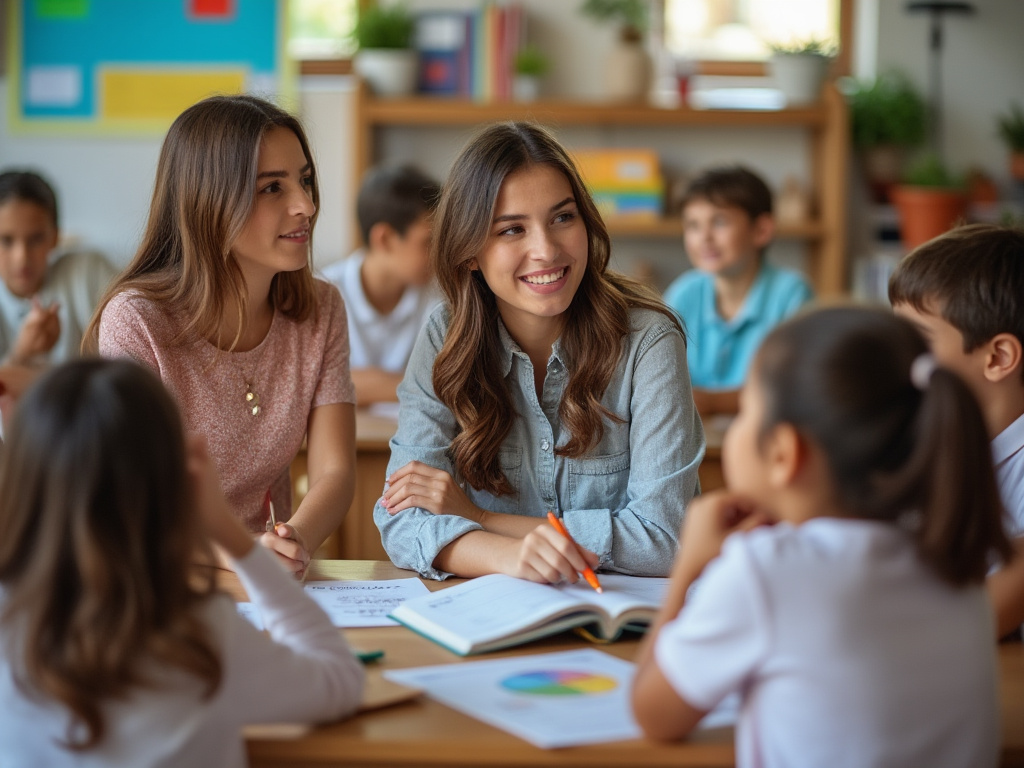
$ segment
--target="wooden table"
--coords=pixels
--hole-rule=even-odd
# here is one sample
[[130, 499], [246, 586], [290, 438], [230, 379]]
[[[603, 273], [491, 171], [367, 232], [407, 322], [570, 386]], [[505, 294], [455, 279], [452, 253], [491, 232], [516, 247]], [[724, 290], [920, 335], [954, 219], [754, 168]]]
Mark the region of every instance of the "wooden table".
[[[546, 751], [422, 696], [411, 701], [359, 715], [350, 720], [317, 728], [298, 738], [248, 739], [247, 744], [251, 766], [363, 766], [381, 768], [468, 766], [503, 768], [542, 766], [577, 766], [581, 768], [621, 768], [627, 766], [717, 767], [734, 765], [731, 728], [699, 731], [686, 742], [665, 745], [641, 740]], [[435, 664], [457, 663], [464, 660], [403, 627], [386, 627], [343, 630], [351, 644], [362, 649], [384, 649], [384, 660], [369, 669], [369, 675], [380, 676], [381, 670]], [[1000, 652], [1002, 713], [1004, 741], [1001, 766], [1024, 766], [1024, 645], [1001, 645]], [[406, 578], [413, 574], [383, 562], [351, 561], [318, 561], [311, 566], [310, 578], [375, 579]], [[591, 646], [568, 632], [515, 649], [486, 654], [487, 658], [540, 653]], [[601, 648], [622, 658], [631, 659], [637, 650], [637, 641], [621, 641]], [[240, 589], [233, 575], [226, 586], [240, 597]], [[435, 591], [458, 581], [425, 583]]]
[[[389, 442], [398, 427], [394, 419], [376, 415], [364, 409], [358, 409], [356, 415], [357, 448], [355, 493], [351, 507], [339, 531], [325, 543], [317, 555], [330, 559], [348, 559], [387, 560], [388, 556], [381, 545], [379, 532], [372, 519], [372, 510], [382, 491], [390, 455]], [[707, 441], [707, 452], [699, 470], [702, 490], [708, 491], [724, 486], [721, 465], [721, 443], [725, 423], [713, 419], [705, 422]], [[292, 469], [294, 493], [293, 507], [297, 507], [307, 487], [305, 476], [305, 453], [297, 456]]]

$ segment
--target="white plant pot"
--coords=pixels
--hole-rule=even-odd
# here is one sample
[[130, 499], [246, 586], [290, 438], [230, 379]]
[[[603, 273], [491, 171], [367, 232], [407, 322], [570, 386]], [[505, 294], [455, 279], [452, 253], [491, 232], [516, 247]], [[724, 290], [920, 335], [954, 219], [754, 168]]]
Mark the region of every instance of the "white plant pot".
[[381, 96], [400, 96], [412, 94], [416, 85], [418, 59], [416, 51], [409, 49], [365, 49], [357, 52], [353, 60], [354, 71], [367, 83], [375, 94]]
[[769, 61], [771, 73], [776, 86], [784, 95], [788, 106], [796, 106], [810, 104], [818, 101], [830, 62], [829, 58], [814, 54], [777, 54], [772, 55]]
[[520, 102], [532, 102], [538, 99], [540, 91], [540, 78], [535, 76], [523, 75], [516, 75], [513, 80], [512, 87], [514, 100]]

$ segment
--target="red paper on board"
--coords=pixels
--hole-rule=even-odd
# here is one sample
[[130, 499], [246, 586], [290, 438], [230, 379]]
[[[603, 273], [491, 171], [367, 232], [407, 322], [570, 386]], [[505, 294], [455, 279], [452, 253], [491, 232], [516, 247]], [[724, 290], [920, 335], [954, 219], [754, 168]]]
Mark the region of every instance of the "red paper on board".
[[189, 4], [189, 15], [195, 17], [225, 17], [232, 16], [234, 12], [234, 0], [188, 0]]

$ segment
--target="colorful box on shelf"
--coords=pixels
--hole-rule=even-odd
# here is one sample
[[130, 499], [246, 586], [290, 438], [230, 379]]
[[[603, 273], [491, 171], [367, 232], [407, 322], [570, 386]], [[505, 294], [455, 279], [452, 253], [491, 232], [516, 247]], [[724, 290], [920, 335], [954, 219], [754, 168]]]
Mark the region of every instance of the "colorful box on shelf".
[[657, 153], [648, 149], [607, 149], [579, 150], [573, 153], [584, 180], [592, 190], [602, 190], [627, 191], [631, 190], [642, 191], [661, 190], [663, 186]]
[[656, 220], [662, 218], [662, 194], [660, 189], [649, 191], [625, 191], [591, 190], [592, 195], [596, 205], [602, 216], [607, 219]]

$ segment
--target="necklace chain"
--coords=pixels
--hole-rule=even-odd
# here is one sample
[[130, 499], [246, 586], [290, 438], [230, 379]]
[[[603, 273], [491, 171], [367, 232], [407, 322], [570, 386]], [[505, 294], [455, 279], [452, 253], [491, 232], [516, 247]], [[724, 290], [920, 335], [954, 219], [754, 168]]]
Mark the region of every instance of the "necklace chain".
[[[260, 415], [263, 409], [260, 397], [255, 388], [255, 376], [259, 369], [259, 365], [266, 350], [266, 346], [263, 346], [256, 358], [252, 366], [252, 371], [247, 375], [241, 366], [233, 356], [230, 358], [234, 366], [241, 376], [245, 387], [244, 400], [246, 409], [252, 417], [256, 417]], [[269, 344], [268, 339], [264, 338], [260, 345], [265, 345]]]

